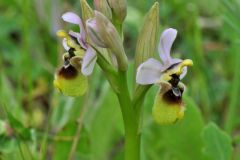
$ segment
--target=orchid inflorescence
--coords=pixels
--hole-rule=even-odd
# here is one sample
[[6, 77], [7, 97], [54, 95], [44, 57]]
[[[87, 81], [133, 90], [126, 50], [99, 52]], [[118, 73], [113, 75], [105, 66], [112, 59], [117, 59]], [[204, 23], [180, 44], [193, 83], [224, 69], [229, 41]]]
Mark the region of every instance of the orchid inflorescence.
[[[62, 19], [65, 21], [79, 26], [80, 30], [76, 32], [72, 31], [67, 32], [62, 30], [57, 31], [57, 35], [62, 38], [62, 44], [66, 52], [63, 56], [63, 65], [55, 75], [54, 85], [59, 91], [68, 96], [80, 96], [85, 94], [88, 89], [88, 78], [92, 73], [98, 57], [99, 58], [104, 61], [100, 66], [108, 77], [109, 82], [114, 86], [114, 90], [120, 98], [122, 93], [121, 83], [117, 79], [127, 72], [127, 66], [128, 62], [123, 45], [122, 24], [126, 16], [126, 1], [104, 0], [100, 1], [96, 0], [94, 2], [95, 8], [98, 10], [92, 11], [85, 0], [81, 0], [82, 5], [86, 5], [91, 14], [85, 22], [76, 14], [72, 12], [67, 12], [62, 15]], [[170, 51], [177, 34], [177, 29], [169, 28], [162, 32], [158, 47], [159, 56], [161, 61], [155, 59], [150, 55], [147, 60], [143, 60], [141, 64], [136, 67], [136, 87], [142, 87], [154, 84], [159, 86], [159, 91], [156, 96], [152, 112], [154, 120], [160, 124], [172, 124], [183, 117], [185, 108], [182, 100], [182, 96], [186, 86], [181, 82], [182, 78], [186, 76], [187, 72], [187, 67], [193, 65], [193, 61], [189, 59], [183, 60], [170, 57]], [[109, 53], [109, 57], [104, 56], [101, 49], [105, 49], [104, 51]], [[112, 74], [105, 68], [110, 68], [113, 67]], [[145, 95], [146, 90], [145, 89], [141, 95]], [[157, 46], [155, 42], [154, 46]], [[144, 96], [139, 98], [145, 98]]]
[[170, 57], [170, 51], [177, 34], [177, 30], [171, 28], [165, 29], [161, 35], [158, 50], [161, 61], [154, 59], [153, 53], [157, 47], [157, 40], [159, 17], [159, 6], [157, 1], [153, 6], [145, 18], [142, 29], [143, 33], [140, 34], [137, 43], [135, 58], [135, 70], [136, 76], [134, 82], [135, 88], [132, 97], [128, 89], [127, 77], [128, 61], [123, 45], [124, 40], [122, 26], [127, 13], [126, 4], [126, 0], [94, 0], [95, 10], [94, 12], [85, 0], [80, 0], [82, 9], [82, 18], [72, 12], [67, 12], [62, 15], [62, 19], [66, 22], [79, 26], [79, 31], [71, 31], [67, 32], [63, 30], [59, 30], [57, 34], [62, 40], [62, 45], [66, 51], [63, 55], [63, 66], [56, 72], [54, 82], [55, 87], [62, 93], [67, 96], [71, 96], [75, 97], [84, 95], [88, 90], [88, 78], [92, 73], [96, 63], [99, 65], [118, 98], [124, 122], [125, 134], [125, 160], [135, 160], [140, 159], [139, 139], [140, 135], [139, 129], [141, 125], [142, 114], [141, 109], [148, 90], [152, 84], [156, 84], [159, 88], [152, 110], [153, 119], [159, 124], [163, 125], [172, 124], [183, 118], [185, 109], [184, 104], [182, 100], [182, 96], [185, 90], [185, 85], [180, 81], [187, 75], [187, 67], [193, 65], [193, 61], [189, 59], [183, 60]]

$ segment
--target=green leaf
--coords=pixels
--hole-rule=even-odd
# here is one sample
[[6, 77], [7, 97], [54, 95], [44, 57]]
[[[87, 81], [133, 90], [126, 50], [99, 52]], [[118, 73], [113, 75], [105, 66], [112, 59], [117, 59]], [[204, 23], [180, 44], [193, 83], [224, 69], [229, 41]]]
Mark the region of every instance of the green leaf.
[[[101, 103], [100, 104], [95, 106], [96, 107], [91, 107], [90, 113], [93, 119], [88, 121], [90, 129], [91, 143], [92, 158], [93, 160], [98, 159], [114, 159], [118, 157], [118, 156], [122, 156], [123, 144], [122, 145], [124, 131], [123, 133], [123, 126], [120, 108], [118, 104], [117, 103], [117, 99], [112, 90], [108, 88], [104, 88], [106, 89], [106, 94], [102, 99]], [[90, 117], [90, 114], [85, 117]]]
[[[54, 147], [54, 153], [53, 160], [64, 160], [68, 159], [69, 154], [72, 146], [74, 136], [75, 136], [77, 128], [78, 127], [76, 122], [69, 122], [57, 135], [55, 138]], [[76, 159], [80, 159], [87, 160], [90, 158], [90, 141], [87, 130], [83, 127], [80, 134], [80, 138], [78, 142], [77, 148], [74, 156]]]
[[[20, 145], [21, 142], [17, 141], [16, 139], [3, 136], [0, 136], [0, 160], [16, 160], [14, 159], [23, 160], [28, 160], [31, 155], [30, 154], [28, 150], [27, 151], [23, 149]], [[25, 148], [26, 150], [26, 147]]]
[[31, 133], [29, 128], [25, 128], [22, 123], [18, 120], [8, 111], [6, 111], [8, 120], [10, 124], [11, 127], [13, 128], [14, 132], [17, 136], [19, 138], [23, 140], [31, 140]]
[[13, 150], [17, 148], [17, 145], [15, 140], [2, 135], [0, 137], [0, 145], [1, 143], [0, 148], [0, 152], [3, 153], [9, 153], [13, 152]]
[[55, 94], [54, 95], [54, 100], [58, 100], [52, 104], [57, 106], [57, 107], [53, 109], [53, 112], [51, 118], [51, 125], [54, 129], [58, 130], [62, 128], [64, 126], [70, 121], [75, 120], [79, 115], [79, 113], [82, 107], [83, 97], [73, 98], [64, 96], [59, 93]]
[[204, 149], [204, 153], [212, 160], [230, 160], [232, 151], [231, 139], [229, 135], [219, 129], [217, 125], [213, 123], [210, 123], [204, 128], [203, 133], [203, 138], [205, 146]]

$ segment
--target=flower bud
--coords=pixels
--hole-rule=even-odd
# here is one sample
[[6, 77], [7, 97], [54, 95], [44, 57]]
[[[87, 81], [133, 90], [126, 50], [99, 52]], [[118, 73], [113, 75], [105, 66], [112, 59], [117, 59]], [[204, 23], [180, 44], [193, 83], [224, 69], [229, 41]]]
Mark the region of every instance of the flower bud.
[[[91, 23], [88, 29], [88, 30], [92, 30], [90, 36], [90, 37], [92, 40], [98, 42], [95, 44], [101, 44], [98, 46], [103, 46], [109, 48], [112, 52], [116, 56], [119, 68], [119, 69], [124, 70], [128, 69], [127, 68], [127, 58], [123, 47], [123, 43], [120, 36], [117, 31], [113, 24], [101, 13], [97, 11], [95, 11], [95, 18], [89, 22], [91, 22]], [[96, 25], [93, 24], [96, 23]]]
[[107, 0], [94, 0], [94, 5], [95, 9], [101, 12], [102, 13], [110, 20], [112, 19], [112, 13], [111, 9], [108, 4]]
[[108, 0], [108, 3], [110, 7], [112, 10], [113, 14], [113, 18], [115, 18], [121, 23], [123, 22], [127, 14], [127, 1], [125, 0]]
[[96, 19], [88, 19], [86, 23], [86, 26], [87, 32], [93, 42], [98, 46], [103, 48], [107, 48], [107, 44], [104, 43], [99, 34], [99, 32], [98, 28], [96, 24]]
[[94, 16], [94, 12], [87, 2], [86, 0], [80, 0], [82, 15], [82, 17], [84, 25], [86, 24], [84, 23], [88, 20], [87, 19], [95, 17]]
[[161, 89], [160, 90], [156, 96], [154, 104], [152, 111], [153, 117], [155, 121], [159, 124], [163, 125], [167, 125], [172, 124], [183, 118], [185, 109], [184, 105], [182, 101], [182, 96], [184, 89], [183, 85], [179, 84], [177, 87], [173, 87], [170, 83], [165, 82], [160, 84], [161, 85]]
[[157, 40], [159, 24], [159, 5], [157, 1], [152, 7], [146, 16], [144, 20], [143, 25], [140, 31], [137, 42], [135, 56], [135, 70], [137, 69], [140, 64], [144, 62], [150, 58], [154, 57], [155, 51], [156, 53], [157, 44]]
[[67, 96], [71, 96], [73, 97], [80, 96], [86, 93], [86, 92], [88, 88], [88, 84], [87, 77], [86, 77], [83, 75], [74, 67], [70, 65], [71, 66], [65, 67], [63, 67], [56, 73], [54, 81], [54, 86], [62, 93]]

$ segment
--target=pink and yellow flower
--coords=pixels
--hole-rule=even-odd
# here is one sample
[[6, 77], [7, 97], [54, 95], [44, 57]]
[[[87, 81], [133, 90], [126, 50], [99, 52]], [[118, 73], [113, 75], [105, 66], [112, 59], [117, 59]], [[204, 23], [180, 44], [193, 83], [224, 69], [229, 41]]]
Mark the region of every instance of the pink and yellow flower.
[[161, 86], [158, 93], [156, 96], [152, 112], [154, 120], [160, 124], [170, 124], [176, 122], [184, 116], [184, 112], [185, 108], [182, 99], [182, 95], [184, 91], [184, 84], [179, 81], [184, 78], [187, 73], [187, 66], [192, 66], [193, 64], [192, 60], [188, 59], [184, 60], [173, 58], [170, 55], [171, 48], [173, 43], [177, 35], [177, 30], [170, 28], [164, 31], [161, 36], [158, 48], [159, 55], [161, 60], [161, 62], [153, 58], [148, 59], [147, 61], [143, 63], [138, 67], [137, 72], [136, 79], [137, 83], [142, 85], [157, 84]]
[[88, 44], [86, 37], [86, 33], [81, 19], [77, 14], [70, 12], [66, 12], [62, 17], [64, 21], [74, 24], [79, 25], [80, 29], [80, 32], [69, 31], [68, 33], [62, 30], [57, 31], [57, 35], [62, 38], [63, 38], [62, 43], [64, 48], [66, 52], [63, 56], [64, 65], [60, 69], [55, 75], [54, 85], [65, 95], [70, 96], [78, 96], [82, 95], [87, 92], [88, 87], [88, 83], [87, 76], [91, 75], [97, 59], [96, 51]]

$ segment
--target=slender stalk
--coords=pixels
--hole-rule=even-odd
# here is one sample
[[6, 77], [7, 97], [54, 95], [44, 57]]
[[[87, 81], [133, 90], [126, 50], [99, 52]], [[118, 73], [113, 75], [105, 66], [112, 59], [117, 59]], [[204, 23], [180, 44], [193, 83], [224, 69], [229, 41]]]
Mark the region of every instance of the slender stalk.
[[116, 93], [118, 93], [117, 77], [117, 70], [109, 63], [107, 61], [96, 48], [94, 48], [97, 52], [98, 57], [97, 62], [99, 66], [100, 66], [109, 82], [112, 88], [115, 92]]
[[137, 85], [137, 86], [134, 92], [133, 98], [132, 102], [133, 100], [133, 105], [134, 111], [136, 115], [136, 116], [138, 119], [139, 124], [138, 127], [138, 131], [140, 134], [142, 127], [142, 117], [141, 119], [143, 112], [143, 105], [145, 96], [147, 92], [151, 87], [152, 85], [143, 86]]
[[[42, 160], [46, 159], [47, 152], [48, 146], [48, 140], [49, 132], [51, 128], [51, 127], [50, 123], [47, 123], [47, 125], [44, 132], [43, 140], [42, 140], [40, 149], [39, 156], [40, 158], [38, 159]], [[53, 107], [50, 107], [50, 109], [47, 115], [47, 122], [51, 122], [50, 121], [50, 119], [53, 111]]]
[[133, 97], [133, 103], [134, 107], [138, 107], [137, 103], [142, 100], [143, 100], [145, 95], [146, 95], [147, 91], [149, 90], [152, 85], [143, 86], [137, 85], [137, 86], [134, 92], [134, 97], [133, 95], [134, 99]]
[[239, 104], [238, 101], [239, 93], [238, 95], [240, 88], [240, 75], [239, 71], [240, 63], [238, 62], [240, 57], [240, 54], [238, 54], [239, 48], [235, 43], [234, 50], [235, 54], [234, 57], [236, 57], [235, 60], [235, 65], [234, 76], [231, 88], [230, 96], [230, 100], [228, 109], [226, 113], [225, 130], [229, 133], [231, 134], [235, 125], [236, 125], [236, 119], [237, 114], [236, 114], [239, 108], [238, 109]]
[[[126, 71], [120, 71], [116, 72], [111, 65], [104, 60], [100, 53], [98, 53], [98, 58], [97, 62], [104, 72], [111, 86], [117, 95], [120, 105], [123, 119], [124, 123], [125, 137], [125, 160], [140, 160], [140, 140], [141, 136], [138, 129], [139, 129], [139, 124], [140, 118], [138, 117], [142, 114], [137, 114], [135, 111], [133, 102], [131, 99], [128, 87], [127, 80]], [[98, 50], [96, 51], [99, 52]]]
[[73, 139], [73, 140], [70, 152], [68, 158], [68, 160], [70, 160], [74, 159], [74, 157], [79, 141], [80, 137], [81, 133], [80, 135], [82, 129], [84, 116], [88, 106], [88, 101], [89, 95], [87, 94], [85, 98], [85, 102], [84, 103], [78, 119], [78, 123], [77, 130]]
[[124, 123], [125, 135], [125, 160], [139, 160], [140, 158], [140, 135], [138, 131], [139, 119], [137, 116], [138, 115], [134, 113], [134, 109], [133, 104], [131, 100], [128, 88], [127, 81], [126, 72], [119, 71], [119, 94], [117, 94], [118, 98], [121, 108]]

